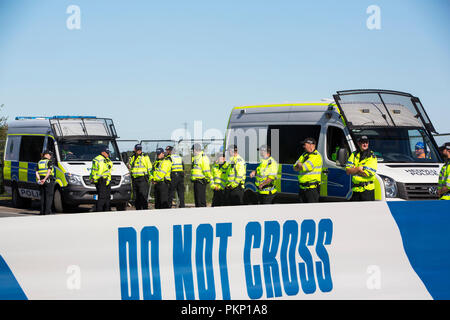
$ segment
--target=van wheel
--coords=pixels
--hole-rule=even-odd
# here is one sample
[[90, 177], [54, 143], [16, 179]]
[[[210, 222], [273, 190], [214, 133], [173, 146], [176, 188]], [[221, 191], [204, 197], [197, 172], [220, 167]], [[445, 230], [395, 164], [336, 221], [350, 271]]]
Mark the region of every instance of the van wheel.
[[54, 198], [53, 202], [54, 208], [57, 213], [63, 213], [64, 211], [64, 206], [62, 196], [60, 189], [59, 190], [58, 188], [54, 190]]
[[23, 208], [25, 207], [25, 203], [24, 198], [20, 197], [17, 186], [13, 186], [12, 193], [12, 203], [13, 207], [18, 208]]

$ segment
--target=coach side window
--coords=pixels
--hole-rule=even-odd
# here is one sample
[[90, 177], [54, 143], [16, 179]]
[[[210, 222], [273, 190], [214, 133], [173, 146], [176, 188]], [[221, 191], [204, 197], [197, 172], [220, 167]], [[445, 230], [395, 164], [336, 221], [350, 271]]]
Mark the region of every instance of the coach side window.
[[20, 148], [19, 161], [26, 162], [35, 162], [35, 163], [39, 162], [43, 148], [44, 140], [45, 136], [22, 136], [22, 142]]
[[343, 148], [347, 149], [347, 154], [349, 154], [350, 149], [344, 133], [342, 129], [338, 127], [329, 126], [327, 130], [327, 146], [326, 144], [327, 158], [334, 162], [337, 160], [338, 151]]
[[6, 145], [5, 154], [5, 160], [18, 161], [19, 159], [19, 152], [20, 148], [21, 136], [8, 136], [7, 147]]

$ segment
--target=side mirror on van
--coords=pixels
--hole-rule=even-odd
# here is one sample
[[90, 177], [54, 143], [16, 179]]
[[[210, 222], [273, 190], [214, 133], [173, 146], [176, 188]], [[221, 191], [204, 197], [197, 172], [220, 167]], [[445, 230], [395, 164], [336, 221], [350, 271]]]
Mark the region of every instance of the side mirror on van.
[[125, 164], [128, 163], [129, 157], [128, 158], [128, 154], [127, 152], [123, 152], [121, 153], [122, 159]]
[[347, 150], [345, 148], [341, 148], [338, 152], [337, 159], [337, 164], [340, 166], [345, 167], [347, 162], [348, 156]]

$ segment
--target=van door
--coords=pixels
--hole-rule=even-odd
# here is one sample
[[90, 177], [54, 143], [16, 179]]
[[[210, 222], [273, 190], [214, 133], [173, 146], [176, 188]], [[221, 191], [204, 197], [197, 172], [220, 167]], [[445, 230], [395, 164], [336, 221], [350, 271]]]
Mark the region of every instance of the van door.
[[298, 179], [298, 172], [294, 171], [293, 166], [304, 151], [301, 142], [308, 137], [312, 137], [318, 141], [318, 148], [320, 144], [320, 134], [321, 126], [314, 124], [294, 124], [292, 125], [270, 125], [269, 127], [267, 140], [272, 149], [272, 155], [279, 163], [279, 178], [277, 188], [282, 194], [294, 196], [296, 201], [299, 190]]
[[345, 166], [340, 165], [337, 158], [339, 150], [344, 149], [347, 151], [348, 156], [350, 153], [350, 148], [344, 132], [341, 127], [331, 125], [327, 127], [326, 142], [323, 157], [324, 168], [327, 172], [326, 178], [322, 177], [322, 186], [321, 193], [328, 201], [343, 201], [351, 197], [351, 176], [346, 175]]

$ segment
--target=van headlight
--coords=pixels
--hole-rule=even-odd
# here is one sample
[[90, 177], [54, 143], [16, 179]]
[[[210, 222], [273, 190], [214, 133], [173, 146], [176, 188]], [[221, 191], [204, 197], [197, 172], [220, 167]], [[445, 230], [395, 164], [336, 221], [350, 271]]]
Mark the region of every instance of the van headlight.
[[125, 174], [123, 177], [123, 182], [121, 183], [126, 184], [130, 184], [131, 182], [131, 176], [128, 172], [128, 174]]
[[82, 177], [79, 175], [69, 173], [65, 173], [65, 176], [68, 183], [74, 185], [82, 185]]
[[398, 191], [396, 181], [389, 177], [385, 176], [380, 176], [382, 179], [384, 183], [385, 188], [385, 192], [386, 198], [396, 198], [398, 194]]

